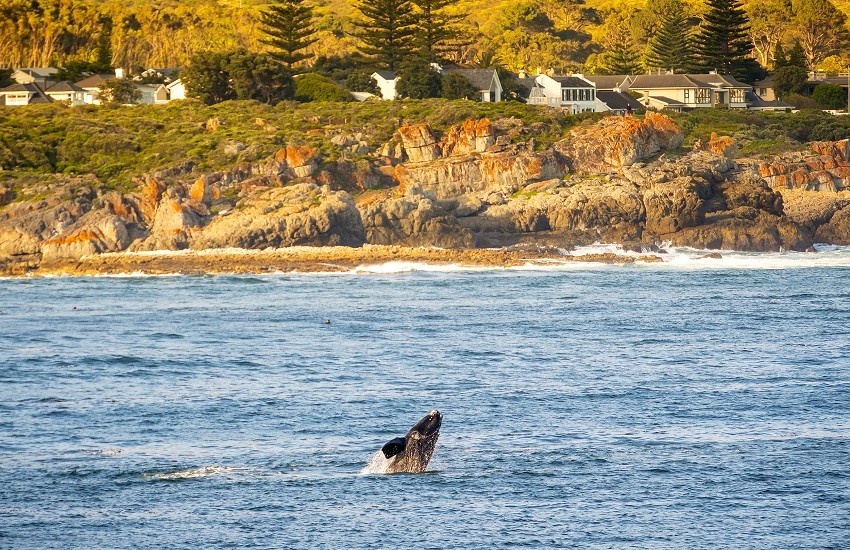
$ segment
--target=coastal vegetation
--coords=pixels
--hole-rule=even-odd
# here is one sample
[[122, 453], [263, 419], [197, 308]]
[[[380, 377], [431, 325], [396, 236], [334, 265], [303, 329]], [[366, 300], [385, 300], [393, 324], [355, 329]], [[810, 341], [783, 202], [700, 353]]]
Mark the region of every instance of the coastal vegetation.
[[[401, 124], [428, 123], [437, 133], [468, 119], [488, 118], [492, 121], [515, 118], [533, 130], [534, 145], [541, 149], [565, 137], [574, 126], [600, 119], [599, 113], [571, 117], [557, 110], [525, 105], [516, 102], [492, 103], [431, 99], [422, 101], [360, 102], [315, 101], [307, 103], [284, 101], [272, 106], [255, 100], [232, 100], [208, 106], [191, 100], [160, 106], [138, 106], [131, 109], [111, 106], [66, 107], [62, 105], [35, 105], [25, 110], [0, 110], [0, 179], [5, 185], [51, 174], [90, 175], [106, 188], [132, 188], [133, 178], [189, 160], [213, 171], [239, 162], [252, 163], [268, 157], [283, 144], [302, 144], [317, 147], [326, 160], [335, 160], [340, 150], [329, 142], [334, 135], [359, 133], [371, 149], [388, 142]], [[683, 148], [688, 149], [698, 140], [707, 141], [713, 132], [734, 136], [744, 154], [770, 154], [801, 147], [808, 141], [850, 138], [850, 120], [811, 110], [794, 113], [767, 113], [706, 109], [673, 115], [685, 133]], [[317, 98], [323, 82], [306, 82], [296, 88]]]

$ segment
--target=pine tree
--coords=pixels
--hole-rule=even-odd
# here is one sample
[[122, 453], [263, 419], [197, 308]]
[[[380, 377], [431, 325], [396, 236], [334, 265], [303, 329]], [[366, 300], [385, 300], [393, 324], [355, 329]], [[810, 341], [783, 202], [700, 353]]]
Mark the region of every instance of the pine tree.
[[808, 66], [804, 49], [799, 41], [796, 41], [793, 47], [789, 53], [787, 64], [789, 66], [801, 67], [802, 68], [808, 70]]
[[640, 56], [635, 47], [634, 42], [630, 40], [623, 41], [611, 44], [604, 56], [604, 66], [606, 70], [612, 74], [621, 75], [631, 75], [639, 72], [640, 68]]
[[375, 57], [379, 63], [391, 70], [395, 69], [398, 64], [413, 51], [417, 20], [410, 0], [361, 0], [357, 6], [364, 18], [354, 23], [360, 30], [355, 34], [363, 42], [362, 52], [367, 55]]
[[783, 67], [788, 66], [789, 62], [781, 42], [778, 42], [775, 48], [773, 59], [773, 69], [777, 70]]
[[693, 50], [692, 37], [690, 33], [690, 25], [683, 9], [672, 9], [665, 15], [658, 33], [650, 40], [645, 65], [650, 69], [663, 69], [675, 72], [686, 72], [690, 70], [693, 64]]
[[420, 54], [430, 61], [437, 61], [440, 55], [447, 50], [448, 42], [458, 37], [461, 32], [453, 25], [466, 16], [462, 14], [450, 15], [445, 13], [445, 8], [455, 3], [457, 0], [411, 0], [418, 10], [415, 42]]
[[697, 65], [704, 71], [716, 70], [720, 74], [731, 74], [740, 79], [747, 79], [760, 69], [758, 64], [751, 56], [753, 45], [748, 35], [749, 20], [739, 0], [707, 0], [708, 9], [703, 17], [703, 21], [695, 38]]
[[293, 65], [313, 56], [305, 50], [318, 39], [314, 36], [315, 32], [311, 25], [313, 18], [312, 7], [304, 5], [303, 0], [280, 0], [261, 13], [261, 29], [269, 37], [262, 41], [276, 50], [271, 54], [277, 59], [283, 62], [291, 70]]

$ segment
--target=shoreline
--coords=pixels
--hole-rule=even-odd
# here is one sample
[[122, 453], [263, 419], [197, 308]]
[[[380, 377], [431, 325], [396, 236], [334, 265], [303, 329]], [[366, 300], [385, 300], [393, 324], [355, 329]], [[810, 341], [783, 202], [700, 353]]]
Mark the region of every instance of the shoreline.
[[359, 267], [394, 262], [409, 262], [440, 266], [456, 266], [460, 268], [493, 267], [507, 268], [550, 264], [554, 261], [622, 265], [636, 263], [656, 263], [664, 261], [660, 256], [653, 254], [622, 255], [610, 252], [579, 254], [570, 254], [555, 248], [446, 249], [375, 245], [365, 245], [356, 248], [340, 246], [328, 247], [296, 247], [258, 250], [246, 249], [218, 249], [106, 253], [73, 259], [38, 262], [23, 260], [0, 265], [0, 277], [84, 276], [141, 274], [149, 275], [261, 274], [276, 273], [350, 273]]

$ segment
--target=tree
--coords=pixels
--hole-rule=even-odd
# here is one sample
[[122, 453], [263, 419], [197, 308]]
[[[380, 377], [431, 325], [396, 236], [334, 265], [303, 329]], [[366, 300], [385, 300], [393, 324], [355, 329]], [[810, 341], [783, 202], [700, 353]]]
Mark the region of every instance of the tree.
[[785, 0], [750, 0], [745, 7], [750, 22], [749, 35], [754, 47], [758, 62], [765, 67], [771, 67], [774, 59], [774, 50], [781, 45], [780, 41], [787, 29], [791, 15], [790, 4]]
[[610, 16], [605, 25], [605, 34], [601, 42], [606, 51], [602, 55], [602, 66], [607, 73], [614, 74], [633, 74], [639, 71], [640, 65], [640, 56], [637, 50], [637, 46], [628, 25], [628, 21], [619, 14]]
[[690, 31], [691, 27], [686, 16], [684, 4], [678, 1], [670, 3], [666, 13], [662, 14], [661, 24], [656, 34], [650, 39], [645, 63], [648, 68], [671, 70], [675, 72], [688, 72], [693, 64], [693, 46]]
[[94, 72], [107, 72], [112, 70], [112, 48], [111, 43], [113, 27], [112, 19], [108, 17], [101, 17], [100, 21], [102, 28], [97, 41], [95, 49]]
[[100, 85], [99, 89], [101, 98], [109, 103], [116, 104], [136, 104], [142, 97], [142, 92], [136, 87], [134, 83], [126, 79], [113, 78], [107, 80]]
[[372, 77], [372, 71], [360, 69], [349, 73], [345, 81], [346, 88], [352, 91], [359, 92], [366, 92], [378, 95], [379, 90], [375, 81]]
[[707, 0], [708, 9], [703, 17], [703, 21], [695, 38], [697, 64], [703, 71], [716, 70], [722, 74], [731, 74], [740, 80], [751, 80], [759, 71], [759, 66], [751, 56], [753, 45], [749, 37], [749, 22], [746, 14], [738, 0]]
[[401, 63], [396, 74], [397, 78], [396, 91], [400, 98], [424, 99], [428, 98], [439, 97], [441, 90], [441, 76], [432, 70], [429, 63], [425, 58], [411, 57]]
[[364, 18], [353, 23], [360, 29], [356, 34], [363, 44], [362, 50], [366, 55], [373, 56], [382, 65], [392, 70], [406, 57], [413, 51], [417, 20], [413, 12], [413, 6], [409, 0], [362, 0], [356, 5]]
[[809, 67], [805, 53], [805, 52], [799, 40], [794, 45], [789, 53], [787, 65], [790, 66], [800, 67], [807, 70]]
[[781, 42], [778, 42], [775, 47], [772, 61], [773, 69], [777, 70], [783, 67], [788, 66], [788, 59], [785, 53], [784, 48]]
[[448, 74], [442, 78], [442, 87], [440, 97], [451, 100], [460, 99], [466, 99], [475, 100], [480, 97], [480, 93], [466, 78], [459, 74]]
[[847, 96], [843, 88], [837, 85], [825, 83], [816, 86], [811, 97], [815, 101], [821, 106], [827, 109], [834, 109], [836, 110], [845, 108], [847, 104]]
[[445, 8], [454, 4], [457, 0], [411, 0], [418, 10], [415, 39], [416, 46], [420, 54], [430, 61], [437, 61], [442, 53], [446, 52], [449, 41], [459, 36], [459, 29], [453, 24], [465, 18], [465, 14], [458, 14], [450, 15], [445, 13]]
[[302, 102], [309, 102], [313, 101], [326, 102], [345, 102], [354, 100], [351, 93], [330, 79], [314, 73], [309, 73], [300, 75], [295, 78], [295, 100]]
[[313, 56], [305, 50], [318, 40], [312, 27], [313, 13], [312, 7], [304, 5], [302, 0], [278, 0], [278, 2], [269, 6], [267, 10], [261, 13], [261, 30], [268, 36], [262, 41], [275, 49], [272, 55], [284, 63], [290, 71], [295, 64]]
[[778, 97], [782, 98], [790, 94], [798, 94], [804, 91], [808, 77], [807, 69], [797, 66], [785, 66], [776, 70], [773, 75], [775, 92]]
[[791, 27], [798, 38], [805, 55], [808, 66], [813, 67], [817, 66], [822, 60], [831, 55], [837, 53], [850, 42], [847, 30], [845, 26], [846, 16], [842, 13], [828, 0], [792, 0], [793, 19], [791, 21]]
[[252, 99], [272, 104], [292, 97], [293, 85], [291, 74], [278, 61], [266, 54], [255, 54], [242, 49], [217, 52], [202, 51], [194, 55], [189, 64], [181, 74], [181, 79], [186, 85], [188, 95], [199, 99], [209, 105], [233, 99]]
[[11, 80], [12, 70], [10, 69], [0, 69], [0, 88], [6, 87], [14, 83], [12, 79]]
[[230, 85], [228, 68], [229, 57], [226, 52], [201, 51], [193, 55], [188, 66], [183, 71], [181, 79], [185, 84], [188, 97], [198, 98], [206, 104], [210, 105], [228, 100], [236, 99], [236, 93]]

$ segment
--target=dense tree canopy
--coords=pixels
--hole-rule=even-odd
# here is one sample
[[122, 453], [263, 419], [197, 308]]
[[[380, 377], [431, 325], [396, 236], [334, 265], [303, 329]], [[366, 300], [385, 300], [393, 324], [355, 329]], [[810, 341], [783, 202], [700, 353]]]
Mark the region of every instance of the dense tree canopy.
[[294, 64], [312, 57], [312, 53], [306, 49], [318, 40], [312, 27], [313, 16], [311, 7], [304, 4], [304, 0], [281, 0], [271, 5], [261, 15], [262, 30], [268, 36], [262, 41], [273, 48], [272, 55], [284, 63], [291, 70]]
[[268, 55], [252, 53], [242, 49], [221, 52], [203, 51], [193, 57], [181, 76], [186, 85], [188, 95], [199, 99], [208, 105], [232, 99], [253, 99], [272, 104], [293, 97], [293, 84], [291, 75], [279, 62]]
[[366, 54], [375, 58], [379, 64], [392, 70], [406, 57], [410, 55], [414, 48], [414, 38], [416, 33], [417, 18], [414, 13], [413, 5], [410, 0], [361, 0], [357, 6], [363, 18], [355, 23], [359, 29], [356, 35], [363, 43], [361, 51]]
[[666, 9], [661, 15], [660, 25], [656, 33], [649, 41], [645, 65], [650, 69], [670, 70], [679, 73], [687, 72], [693, 67], [693, 46], [691, 34], [691, 27], [686, 12], [686, 7], [680, 0], [675, 0], [666, 4]]
[[695, 37], [695, 54], [697, 67], [704, 71], [715, 70], [723, 74], [731, 74], [740, 79], [748, 80], [755, 76], [757, 66], [751, 55], [753, 48], [749, 35], [749, 20], [739, 0], [707, 0], [707, 10], [703, 16], [703, 21]]

